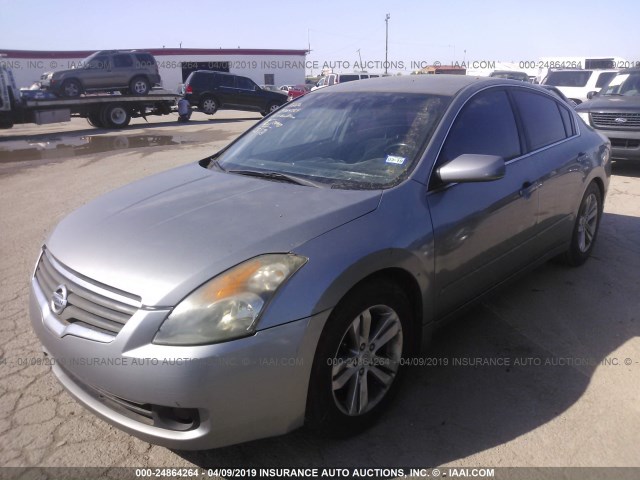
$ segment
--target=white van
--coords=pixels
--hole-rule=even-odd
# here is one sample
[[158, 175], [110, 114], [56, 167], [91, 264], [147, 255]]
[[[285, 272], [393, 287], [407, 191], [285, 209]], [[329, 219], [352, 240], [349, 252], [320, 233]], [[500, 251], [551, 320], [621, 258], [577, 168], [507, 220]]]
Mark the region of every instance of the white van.
[[615, 76], [618, 70], [610, 69], [595, 70], [571, 69], [565, 69], [561, 70], [550, 70], [542, 83], [544, 85], [551, 85], [556, 87], [568, 98], [578, 104], [587, 101], [587, 94], [592, 91], [599, 91], [609, 80]]
[[377, 74], [359, 73], [331, 73], [324, 76], [320, 79], [312, 89], [312, 91], [321, 88], [341, 83], [358, 80], [372, 78], [376, 78], [381, 76]]

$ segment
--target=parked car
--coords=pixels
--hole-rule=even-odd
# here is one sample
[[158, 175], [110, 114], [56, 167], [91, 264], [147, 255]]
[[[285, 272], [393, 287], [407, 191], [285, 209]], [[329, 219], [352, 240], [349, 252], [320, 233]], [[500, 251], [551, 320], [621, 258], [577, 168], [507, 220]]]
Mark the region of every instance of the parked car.
[[587, 94], [591, 91], [599, 91], [610, 79], [616, 75], [617, 71], [612, 69], [604, 70], [593, 70], [568, 69], [564, 70], [551, 70], [541, 84], [556, 86], [565, 96], [573, 101], [578, 105], [588, 99]]
[[302, 84], [292, 87], [288, 92], [288, 100], [290, 101], [300, 97], [310, 92], [314, 85], [312, 84]]
[[591, 100], [579, 105], [576, 109], [580, 117], [588, 124], [609, 138], [612, 146], [612, 158], [619, 160], [640, 160], [640, 69], [629, 69], [621, 71], [604, 86], [597, 95], [593, 96], [595, 92], [591, 92]]
[[541, 85], [541, 87], [551, 92], [557, 96], [559, 98], [567, 103], [573, 108], [574, 108], [578, 105], [572, 100], [567, 98], [557, 87], [550, 85]]
[[282, 85], [279, 89], [285, 93], [286, 93], [290, 90], [289, 89], [293, 88], [294, 85]]
[[497, 70], [492, 72], [489, 76], [493, 78], [502, 78], [507, 79], [518, 80], [526, 82], [530, 82], [529, 76], [525, 72], [501, 70]]
[[280, 93], [284, 93], [282, 90], [274, 85], [260, 85], [260, 89], [261, 88], [264, 90], [272, 91]]
[[155, 58], [150, 53], [136, 50], [128, 51], [110, 50], [96, 52], [79, 63], [77, 68], [44, 73], [40, 80], [41, 88], [49, 90], [60, 96], [69, 97], [76, 97], [86, 92], [97, 91], [119, 91], [125, 94], [147, 95], [152, 87], [161, 83], [161, 79]]
[[400, 384], [408, 363], [436, 326], [468, 304], [523, 271], [560, 254], [570, 266], [583, 264], [593, 251], [610, 176], [609, 141], [580, 120], [567, 105], [543, 89], [520, 82], [452, 75], [424, 75], [345, 83], [301, 97], [264, 119], [221, 151], [197, 162], [143, 179], [90, 202], [62, 220], [42, 246], [31, 283], [30, 319], [59, 380], [80, 403], [111, 423], [150, 442], [178, 449], [206, 449], [285, 433], [302, 425], [333, 434], [354, 434], [371, 424], [384, 412]]
[[262, 89], [252, 80], [246, 77], [228, 73], [198, 70], [191, 73], [185, 82], [185, 97], [191, 105], [197, 105], [200, 111], [210, 116], [220, 109], [248, 111], [255, 111], [265, 115], [277, 109], [287, 101], [286, 94]]

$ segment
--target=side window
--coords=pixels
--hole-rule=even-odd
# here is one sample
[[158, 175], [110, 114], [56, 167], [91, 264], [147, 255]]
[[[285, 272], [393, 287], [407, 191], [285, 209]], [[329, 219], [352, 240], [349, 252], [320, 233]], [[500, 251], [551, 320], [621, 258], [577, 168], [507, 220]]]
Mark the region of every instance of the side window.
[[143, 68], [147, 67], [152, 66], [155, 64], [154, 58], [152, 55], [148, 54], [135, 54], [136, 59], [138, 63], [137, 68]]
[[471, 99], [459, 114], [452, 127], [445, 142], [438, 161], [438, 165], [448, 162], [463, 154], [474, 154], [497, 155], [507, 160], [514, 158], [521, 154], [520, 142], [513, 112], [506, 92], [502, 90], [490, 90], [478, 94]]
[[86, 68], [95, 69], [103, 69], [107, 70], [111, 68], [109, 57], [105, 56], [98, 56], [91, 60], [88, 64]]
[[569, 110], [559, 104], [556, 104], [559, 110], [564, 124], [566, 136], [569, 137], [575, 135], [575, 128], [573, 120]]
[[231, 75], [216, 75], [216, 80], [218, 84], [218, 86], [223, 87], [229, 87], [233, 88], [234, 87], [234, 83], [235, 77]]
[[246, 90], [254, 90], [255, 86], [255, 83], [251, 80], [245, 77], [241, 77], [240, 76], [236, 77], [236, 88]]
[[521, 90], [513, 90], [514, 98], [518, 109], [521, 115], [524, 128], [528, 141], [530, 150], [536, 150], [564, 139], [568, 136], [565, 131], [565, 125], [556, 101], [548, 97], [538, 94]]
[[617, 72], [604, 72], [599, 75], [599, 76], [596, 82], [596, 83], [595, 87], [599, 89], [609, 82], [609, 80], [615, 76]]
[[133, 60], [130, 55], [126, 54], [117, 54], [113, 56], [114, 60], [114, 66], [117, 68], [123, 68], [132, 67], [133, 65]]

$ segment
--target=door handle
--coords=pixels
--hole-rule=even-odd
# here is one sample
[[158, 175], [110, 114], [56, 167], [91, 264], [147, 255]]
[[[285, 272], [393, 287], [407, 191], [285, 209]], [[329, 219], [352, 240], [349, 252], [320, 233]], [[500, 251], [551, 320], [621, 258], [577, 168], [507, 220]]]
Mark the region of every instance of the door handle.
[[542, 186], [542, 182], [532, 182], [526, 181], [522, 186], [522, 187], [519, 192], [519, 195], [524, 198], [527, 199], [531, 196], [534, 191], [538, 189]]
[[586, 152], [580, 152], [577, 157], [577, 162], [582, 163], [586, 162], [589, 158], [589, 157]]

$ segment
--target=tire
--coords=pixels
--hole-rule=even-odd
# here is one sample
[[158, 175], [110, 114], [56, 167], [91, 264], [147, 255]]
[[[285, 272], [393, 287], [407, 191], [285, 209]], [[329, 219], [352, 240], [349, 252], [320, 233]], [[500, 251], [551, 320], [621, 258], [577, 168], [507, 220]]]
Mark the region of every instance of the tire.
[[397, 390], [403, 373], [401, 358], [406, 357], [409, 347], [413, 323], [410, 302], [402, 290], [392, 283], [384, 280], [375, 280], [354, 288], [334, 309], [320, 338], [312, 367], [306, 413], [306, 425], [320, 433], [334, 437], [342, 437], [355, 434], [370, 426], [383, 412]]
[[70, 79], [64, 81], [61, 86], [60, 90], [60, 94], [65, 97], [72, 98], [80, 96], [82, 92], [82, 87], [79, 81], [74, 79]]
[[87, 119], [88, 123], [94, 127], [99, 128], [104, 128], [100, 114], [93, 112], [88, 114]]
[[219, 105], [216, 99], [212, 97], [205, 97], [200, 100], [198, 107], [200, 111], [208, 115], [212, 115], [215, 114], [219, 107]]
[[268, 115], [282, 106], [276, 103], [270, 103], [267, 107], [265, 111], [259, 112], [263, 115], [261, 116], [266, 116]]
[[585, 263], [591, 254], [596, 241], [603, 209], [602, 196], [600, 190], [596, 184], [592, 182], [587, 189], [579, 206], [574, 227], [570, 246], [563, 256], [564, 262], [571, 266], [579, 266]]
[[139, 76], [132, 79], [129, 85], [129, 92], [133, 95], [147, 95], [151, 88], [149, 81], [144, 77]]
[[131, 117], [129, 112], [123, 104], [109, 104], [104, 106], [101, 113], [101, 119], [102, 125], [106, 128], [111, 128], [118, 129], [126, 127], [129, 124]]

